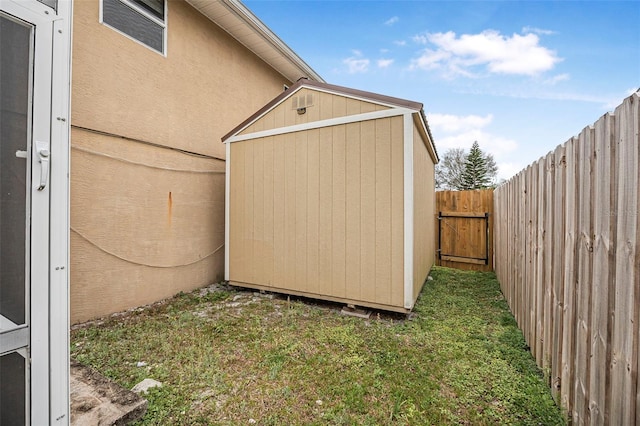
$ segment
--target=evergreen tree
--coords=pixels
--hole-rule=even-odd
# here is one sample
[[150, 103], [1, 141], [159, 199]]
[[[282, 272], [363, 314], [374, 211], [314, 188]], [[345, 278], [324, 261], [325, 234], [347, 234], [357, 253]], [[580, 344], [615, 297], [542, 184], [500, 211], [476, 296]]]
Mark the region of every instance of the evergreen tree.
[[[477, 141], [475, 141], [472, 146], [470, 151], [466, 158], [464, 169], [462, 173], [462, 189], [467, 190], [487, 188], [492, 187], [492, 177], [494, 177], [497, 170], [494, 161], [492, 167], [496, 169], [491, 171], [486, 157], [480, 149]], [[493, 160], [492, 156], [489, 160]]]

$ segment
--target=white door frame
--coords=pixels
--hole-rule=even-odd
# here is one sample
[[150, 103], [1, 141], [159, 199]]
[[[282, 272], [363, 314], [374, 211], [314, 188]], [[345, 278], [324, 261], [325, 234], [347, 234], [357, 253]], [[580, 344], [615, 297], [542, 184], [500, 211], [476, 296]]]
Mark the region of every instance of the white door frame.
[[[28, 178], [31, 219], [31, 239], [27, 242], [30, 258], [28, 275], [30, 302], [28, 307], [30, 334], [30, 397], [28, 402], [28, 422], [34, 425], [66, 425], [70, 423], [69, 402], [69, 166], [72, 0], [58, 0], [56, 10], [35, 0], [0, 0], [0, 10], [14, 17], [35, 25], [35, 48], [33, 56], [32, 117], [31, 144], [28, 156], [31, 162], [31, 179]], [[48, 143], [50, 164], [45, 188], [39, 189], [41, 175], [45, 170], [36, 151], [36, 141]]]

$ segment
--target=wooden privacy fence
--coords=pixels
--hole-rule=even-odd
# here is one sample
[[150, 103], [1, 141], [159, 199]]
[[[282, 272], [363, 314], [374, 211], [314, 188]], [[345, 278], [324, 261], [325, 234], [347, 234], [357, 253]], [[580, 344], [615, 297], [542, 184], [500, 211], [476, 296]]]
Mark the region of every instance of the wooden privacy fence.
[[493, 189], [485, 190], [453, 191], [436, 191], [436, 210], [437, 214], [436, 233], [437, 265], [467, 270], [488, 271], [493, 270]]
[[495, 242], [496, 272], [506, 298], [539, 366], [548, 374], [553, 395], [576, 424], [640, 425], [640, 400], [638, 384], [640, 333], [640, 199], [639, 195], [640, 173], [640, 96], [636, 93], [628, 98], [611, 114], [604, 115], [595, 124], [525, 169], [495, 191]]

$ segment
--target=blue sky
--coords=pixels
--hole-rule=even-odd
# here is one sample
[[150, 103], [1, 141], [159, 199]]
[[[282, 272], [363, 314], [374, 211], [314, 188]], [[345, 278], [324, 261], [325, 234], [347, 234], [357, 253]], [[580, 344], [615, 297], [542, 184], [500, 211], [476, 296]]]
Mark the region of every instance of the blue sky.
[[483, 150], [493, 154], [500, 168], [499, 177], [508, 178], [590, 125], [640, 87], [640, 1], [361, 1], [245, 0], [244, 4], [329, 83], [417, 101], [423, 104], [439, 153], [455, 147], [469, 148], [476, 139]]

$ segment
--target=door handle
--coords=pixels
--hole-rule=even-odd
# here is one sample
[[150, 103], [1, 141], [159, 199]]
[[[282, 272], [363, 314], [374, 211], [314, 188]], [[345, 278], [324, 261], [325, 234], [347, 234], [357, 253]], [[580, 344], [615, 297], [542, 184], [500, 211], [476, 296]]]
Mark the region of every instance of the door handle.
[[48, 178], [49, 170], [49, 155], [50, 157], [49, 143], [41, 141], [36, 141], [36, 151], [38, 159], [41, 164], [41, 168], [40, 183], [37, 191], [42, 191], [46, 186]]

